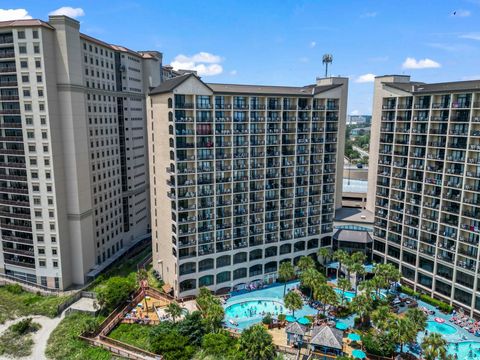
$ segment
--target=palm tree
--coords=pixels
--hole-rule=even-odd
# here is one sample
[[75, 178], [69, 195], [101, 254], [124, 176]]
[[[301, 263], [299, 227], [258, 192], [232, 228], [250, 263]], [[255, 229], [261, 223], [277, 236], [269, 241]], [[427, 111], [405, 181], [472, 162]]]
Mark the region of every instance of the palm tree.
[[367, 316], [370, 312], [372, 309], [373, 301], [371, 296], [363, 294], [360, 294], [353, 298], [350, 304], [352, 310], [360, 316], [361, 323], [364, 324]]
[[426, 360], [434, 360], [438, 358], [442, 360], [447, 359], [447, 347], [446, 349], [447, 344], [446, 340], [438, 333], [432, 332], [423, 339], [421, 346], [423, 351], [423, 355]]
[[424, 331], [426, 327], [427, 316], [423, 311], [418, 308], [410, 308], [406, 313], [406, 318], [410, 320], [414, 326], [416, 330], [416, 332]]
[[357, 283], [358, 285], [358, 279], [359, 275], [363, 275], [365, 272], [363, 264], [357, 262], [353, 262], [350, 266], [349, 268], [349, 272], [351, 272], [355, 274], [354, 278], [354, 282], [355, 294], [357, 295], [358, 290], [357, 287], [358, 289]]
[[377, 283], [375, 278], [371, 278], [373, 279], [365, 280], [359, 283], [358, 288], [359, 290], [364, 292], [364, 294], [371, 296], [375, 293], [376, 294], [377, 285], [375, 284]]
[[175, 324], [176, 320], [176, 319], [182, 315], [182, 309], [178, 303], [174, 301], [173, 301], [169, 303], [165, 310], [165, 311], [172, 319]]
[[341, 300], [341, 304], [343, 305], [345, 297], [345, 291], [349, 290], [351, 288], [351, 284], [349, 279], [345, 278], [339, 278], [337, 284], [339, 289], [342, 290]]
[[273, 360], [276, 355], [275, 348], [272, 341], [272, 337], [262, 325], [256, 324], [244, 330], [241, 335], [237, 343], [237, 349], [242, 356], [242, 358], [248, 359], [269, 360]]
[[325, 276], [327, 276], [327, 269], [326, 265], [329, 258], [330, 259], [332, 256], [332, 249], [329, 247], [323, 247], [318, 249], [317, 256], [318, 258], [322, 258], [322, 263], [325, 268]]
[[278, 271], [278, 277], [279, 281], [284, 283], [284, 293], [283, 295], [285, 296], [287, 282], [291, 280], [295, 277], [295, 271], [293, 266], [290, 261], [286, 261], [281, 263]]
[[394, 318], [394, 316], [391, 312], [390, 308], [387, 306], [379, 306], [376, 310], [372, 312], [371, 317], [371, 319], [376, 328], [381, 332], [385, 332], [389, 327]]
[[416, 339], [417, 333], [414, 323], [405, 317], [406, 318], [397, 318], [390, 323], [390, 331], [396, 343], [400, 344], [400, 352], [403, 352], [403, 346], [407, 343], [412, 342]]
[[318, 284], [322, 283], [326, 283], [326, 279], [323, 274], [317, 271], [317, 270], [313, 268], [309, 268], [304, 271], [300, 274], [301, 285], [306, 287], [309, 288], [309, 295], [312, 296], [312, 292], [314, 287]]
[[337, 260], [339, 262], [337, 270], [337, 276], [336, 274], [337, 280], [339, 277], [339, 272], [342, 265], [343, 264], [347, 262], [348, 262], [349, 255], [348, 253], [341, 249], [338, 250], [333, 253], [333, 258]]
[[338, 297], [337, 294], [332, 287], [325, 283], [321, 284], [314, 287], [314, 298], [322, 303], [323, 310], [322, 312], [325, 317], [326, 314], [326, 309], [327, 305], [336, 305], [338, 301]]
[[315, 261], [309, 256], [302, 256], [299, 260], [297, 264], [298, 269], [302, 272], [308, 270], [306, 269], [315, 268]]
[[284, 304], [286, 308], [292, 311], [293, 315], [294, 317], [295, 315], [295, 310], [299, 310], [303, 308], [303, 301], [301, 297], [298, 293], [294, 291], [291, 291], [285, 295], [284, 298]]

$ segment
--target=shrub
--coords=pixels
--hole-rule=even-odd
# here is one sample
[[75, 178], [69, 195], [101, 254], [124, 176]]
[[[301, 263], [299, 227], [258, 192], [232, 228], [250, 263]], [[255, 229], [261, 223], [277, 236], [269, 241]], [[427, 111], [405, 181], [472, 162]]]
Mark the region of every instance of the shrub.
[[6, 286], [5, 284], [5, 288], [9, 293], [13, 294], [18, 295], [24, 292], [23, 288], [18, 284], [7, 284]]
[[362, 336], [362, 342], [367, 352], [371, 354], [380, 356], [391, 357], [394, 353], [396, 344], [386, 335], [384, 334], [377, 335], [373, 335], [368, 333]]
[[97, 298], [98, 302], [107, 312], [112, 310], [121, 303], [128, 299], [128, 297], [133, 290], [134, 290], [136, 285], [135, 274], [132, 274], [125, 278], [117, 276], [110, 278], [98, 287], [97, 292]]
[[31, 318], [26, 318], [10, 326], [11, 331], [17, 334], [18, 335], [22, 335], [26, 334], [30, 332], [34, 332], [40, 329], [41, 325], [37, 323], [33, 323]]
[[282, 313], [278, 315], [278, 320], [281, 321], [285, 321], [286, 317], [286, 316], [287, 315]]
[[262, 323], [266, 325], [271, 325], [273, 321], [272, 317], [270, 313], [267, 313], [265, 317], [262, 319]]

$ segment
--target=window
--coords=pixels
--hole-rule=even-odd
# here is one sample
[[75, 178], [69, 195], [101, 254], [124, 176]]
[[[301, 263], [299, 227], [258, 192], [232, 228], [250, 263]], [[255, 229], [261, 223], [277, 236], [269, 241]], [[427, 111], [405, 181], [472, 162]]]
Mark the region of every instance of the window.
[[42, 81], [42, 75], [41, 74], [37, 74], [36, 76], [37, 82], [41, 83]]
[[27, 50], [26, 45], [19, 45], [19, 53], [22, 54], [26, 54], [27, 52]]
[[34, 44], [34, 52], [35, 54], [39, 54], [40, 52], [40, 46], [38, 44]]
[[52, 248], [52, 255], [55, 255], [56, 257], [57, 253], [57, 249], [56, 248]]
[[35, 152], [36, 150], [35, 144], [29, 144], [28, 146], [29, 152]]
[[25, 120], [27, 125], [33, 125], [33, 118], [29, 117], [28, 116]]
[[35, 61], [35, 67], [37, 68], [41, 68], [41, 60], [37, 59]]
[[23, 96], [26, 97], [30, 97], [31, 95], [30, 89], [23, 89]]
[[38, 30], [33, 30], [32, 32], [32, 36], [34, 39], [38, 39], [39, 35]]
[[39, 97], [43, 97], [44, 95], [43, 89], [38, 89], [38, 95]]
[[45, 249], [43, 248], [38, 248], [38, 253], [41, 255], [45, 255]]
[[21, 39], [25, 39], [25, 31], [21, 30], [23, 31], [18, 31], [17, 34], [18, 38]]
[[40, 259], [42, 260], [39, 260], [39, 266], [41, 267], [45, 267], [46, 265], [46, 261], [44, 259]]
[[52, 263], [54, 268], [57, 268], [58, 266], [58, 261], [57, 260], [53, 260]]
[[24, 105], [25, 111], [32, 111], [32, 104], [30, 103], [25, 103]]
[[24, 69], [28, 68], [28, 61], [26, 60], [21, 60], [20, 63], [22, 69]]
[[22, 82], [25, 83], [29, 83], [29, 76], [25, 74], [23, 75], [22, 76]]

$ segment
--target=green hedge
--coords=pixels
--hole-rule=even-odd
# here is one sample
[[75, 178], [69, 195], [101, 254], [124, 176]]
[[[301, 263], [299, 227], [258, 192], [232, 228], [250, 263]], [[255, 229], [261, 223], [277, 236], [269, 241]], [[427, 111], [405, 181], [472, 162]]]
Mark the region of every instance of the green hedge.
[[447, 313], [451, 313], [453, 311], [453, 307], [450, 305], [440, 300], [433, 298], [428, 295], [424, 294], [421, 294], [406, 286], [401, 286], [399, 290], [400, 291], [410, 296], [416, 297], [425, 302], [431, 305], [436, 307], [440, 310]]

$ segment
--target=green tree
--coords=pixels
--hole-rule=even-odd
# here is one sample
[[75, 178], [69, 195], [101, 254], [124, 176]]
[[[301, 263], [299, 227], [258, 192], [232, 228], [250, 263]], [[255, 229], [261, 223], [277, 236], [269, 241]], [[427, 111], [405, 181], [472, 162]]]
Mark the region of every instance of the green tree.
[[90, 317], [92, 318], [87, 318], [83, 324], [82, 325], [82, 333], [86, 333], [90, 335], [94, 334], [99, 329], [100, 323], [99, 319], [96, 317]]
[[169, 322], [162, 322], [151, 331], [150, 340], [150, 351], [151, 351], [157, 354], [161, 354], [165, 360], [190, 360], [193, 356], [195, 352], [195, 348], [190, 345], [188, 337], [180, 335], [176, 327], [167, 325]]
[[104, 310], [108, 312], [112, 310], [121, 303], [127, 300], [130, 294], [134, 291], [135, 287], [135, 278], [131, 276], [127, 277], [128, 278], [116, 276], [108, 279], [101, 285], [97, 289], [97, 299], [98, 303]]
[[206, 325], [203, 319], [200, 311], [194, 311], [187, 314], [184, 319], [177, 323], [178, 330], [182, 336], [188, 337], [191, 344], [197, 346], [201, 345], [202, 339], [206, 332]]
[[333, 306], [337, 305], [338, 301], [338, 297], [337, 294], [332, 287], [325, 283], [324, 284], [320, 284], [314, 287], [313, 294], [314, 292], [314, 298], [322, 303], [322, 308], [324, 317], [326, 314], [326, 309], [327, 305], [331, 305]]
[[308, 270], [306, 269], [315, 268], [315, 261], [309, 256], [302, 256], [299, 260], [297, 264], [298, 269], [302, 272]]
[[182, 314], [182, 309], [180, 305], [177, 302], [173, 301], [166, 307], [165, 311], [172, 319], [174, 323], [176, 323], [176, 319], [180, 317]]
[[361, 292], [362, 290], [364, 294], [371, 296], [374, 294], [376, 294], [377, 287], [377, 283], [376, 278], [371, 278], [373, 279], [365, 280], [359, 283], [358, 288]]
[[364, 325], [373, 307], [373, 300], [371, 296], [368, 296], [364, 294], [360, 294], [353, 298], [350, 304], [350, 306], [353, 312], [357, 313], [360, 317], [361, 324]]
[[371, 314], [371, 320], [377, 329], [381, 332], [385, 332], [389, 329], [390, 323], [394, 320], [394, 316], [388, 306], [382, 305], [384, 306], [380, 306], [374, 310]]
[[217, 357], [224, 358], [233, 358], [235, 355], [236, 339], [229, 335], [229, 333], [225, 331], [221, 331], [217, 333], [210, 333], [205, 335], [202, 340], [202, 348], [206, 354]]
[[148, 273], [144, 268], [138, 270], [136, 276], [137, 282], [141, 283], [143, 281], [148, 279]]
[[319, 284], [324, 283], [326, 283], [326, 279], [323, 275], [323, 274], [319, 272], [314, 268], [308, 268], [300, 274], [300, 280], [301, 284], [303, 287], [307, 287], [309, 290], [309, 295], [312, 296], [313, 288]]
[[293, 266], [290, 261], [285, 261], [280, 264], [278, 272], [278, 277], [279, 281], [284, 283], [284, 290], [283, 295], [285, 295], [287, 282], [291, 280], [295, 277], [295, 270]]
[[339, 277], [339, 272], [343, 264], [347, 263], [349, 258], [349, 254], [345, 251], [341, 249], [338, 250], [333, 253], [333, 258], [339, 262], [337, 270], [337, 280]]
[[325, 276], [327, 276], [327, 265], [328, 261], [332, 258], [333, 254], [332, 252], [332, 248], [328, 247], [321, 247], [317, 252], [317, 258], [321, 258], [322, 260], [322, 265], [324, 266], [325, 270]]
[[351, 288], [351, 284], [349, 279], [345, 278], [340, 278], [337, 283], [338, 287], [342, 292], [341, 297], [341, 304], [343, 305], [345, 298], [345, 292]]
[[377, 283], [377, 296], [379, 296], [380, 290], [381, 288], [385, 288], [389, 289], [392, 283], [399, 281], [401, 277], [399, 270], [393, 264], [387, 263], [389, 264], [377, 264], [374, 269], [374, 278]]
[[447, 359], [447, 342], [439, 333], [432, 332], [424, 338], [421, 345], [423, 352], [423, 356], [425, 360], [432, 360], [439, 359], [443, 360]]
[[213, 296], [211, 291], [204, 287], [200, 289], [199, 294], [196, 300], [198, 304], [208, 332], [215, 332], [221, 328], [221, 324], [223, 320], [224, 316], [224, 310], [219, 298]]
[[244, 330], [238, 340], [237, 348], [240, 353], [238, 357], [242, 360], [249, 360], [253, 359], [258, 360], [273, 360], [276, 356], [274, 347], [271, 336], [262, 325], [256, 324]]
[[293, 317], [295, 314], [295, 310], [299, 310], [303, 308], [303, 301], [301, 297], [298, 293], [294, 291], [289, 291], [284, 297], [284, 303], [285, 307], [293, 312]]
[[417, 332], [424, 331], [426, 327], [427, 323], [427, 316], [423, 311], [418, 308], [411, 308], [409, 309], [408, 309], [405, 316], [413, 325], [416, 331], [414, 332]]
[[405, 317], [406, 318], [395, 317], [394, 321], [391, 321], [389, 326], [390, 328], [390, 332], [395, 342], [400, 345], [400, 352], [403, 352], [403, 346], [407, 343], [412, 342], [416, 339], [417, 333], [415, 326], [409, 319]]

